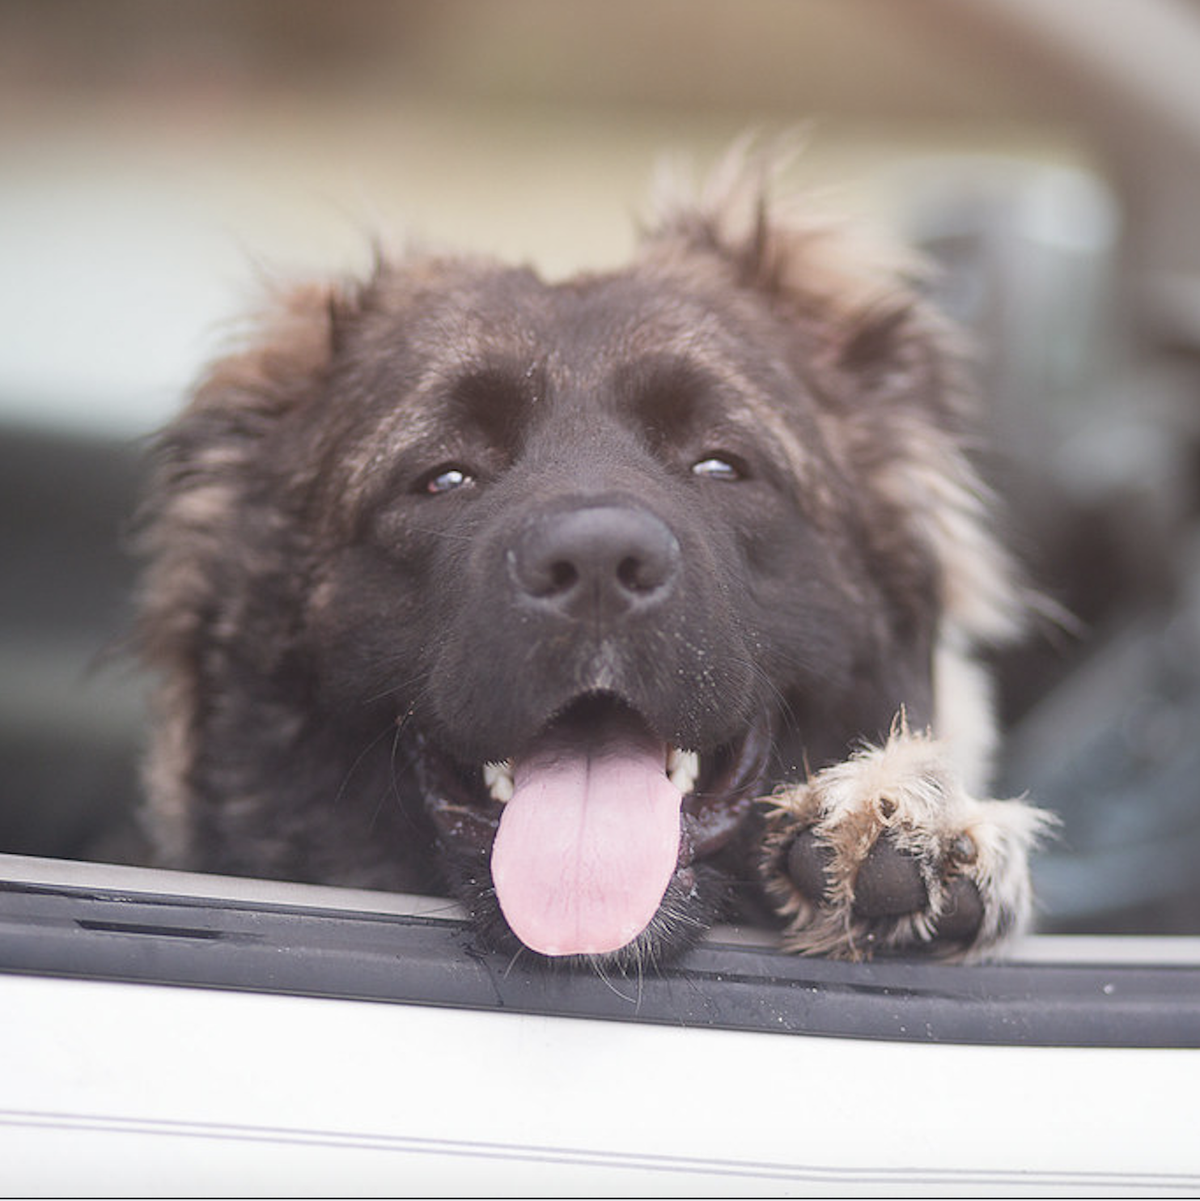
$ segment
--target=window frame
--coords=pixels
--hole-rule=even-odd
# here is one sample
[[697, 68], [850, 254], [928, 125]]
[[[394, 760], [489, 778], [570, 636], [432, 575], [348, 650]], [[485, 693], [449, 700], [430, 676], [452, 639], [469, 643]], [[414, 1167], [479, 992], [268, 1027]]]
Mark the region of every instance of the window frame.
[[952, 964], [910, 957], [849, 962], [782, 954], [765, 933], [722, 928], [676, 962], [626, 973], [550, 968], [483, 948], [466, 919], [446, 900], [0, 855], [0, 972], [169, 985], [747, 1031], [862, 1039], [1016, 1046], [1200, 1048], [1200, 938], [1105, 938], [1060, 936], [1028, 939], [999, 962]]

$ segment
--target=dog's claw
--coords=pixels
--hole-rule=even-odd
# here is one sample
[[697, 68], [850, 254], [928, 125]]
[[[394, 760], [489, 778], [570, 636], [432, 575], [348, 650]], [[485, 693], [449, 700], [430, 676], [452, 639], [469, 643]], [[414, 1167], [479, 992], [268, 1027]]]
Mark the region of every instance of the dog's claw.
[[978, 855], [978, 849], [973, 839], [968, 834], [964, 833], [957, 836], [951, 843], [948, 849], [948, 856], [952, 862], [962, 865], [974, 863]]

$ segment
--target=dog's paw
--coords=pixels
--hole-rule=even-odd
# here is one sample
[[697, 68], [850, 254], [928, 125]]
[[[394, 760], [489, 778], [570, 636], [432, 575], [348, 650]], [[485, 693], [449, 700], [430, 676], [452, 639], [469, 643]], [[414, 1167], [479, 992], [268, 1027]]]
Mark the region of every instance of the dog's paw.
[[1025, 928], [1033, 906], [1027, 858], [1039, 835], [1054, 821], [1050, 815], [1022, 802], [974, 799], [960, 785], [943, 746], [928, 735], [910, 732], [901, 720], [883, 746], [866, 748], [771, 798], [763, 866], [767, 891], [786, 923], [785, 946], [791, 950], [850, 958], [919, 951], [955, 958], [979, 957]]

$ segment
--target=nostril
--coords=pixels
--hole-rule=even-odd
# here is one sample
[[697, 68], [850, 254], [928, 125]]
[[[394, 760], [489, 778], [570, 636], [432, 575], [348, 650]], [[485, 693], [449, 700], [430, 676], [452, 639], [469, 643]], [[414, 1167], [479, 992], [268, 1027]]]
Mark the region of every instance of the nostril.
[[651, 590], [658, 585], [648, 577], [643, 560], [633, 556], [626, 556], [618, 565], [616, 574], [619, 582], [624, 588], [631, 592], [642, 592]]
[[579, 581], [580, 574], [575, 564], [567, 560], [557, 560], [550, 565], [548, 576], [548, 586], [545, 591], [544, 595], [554, 595], [566, 592], [573, 588]]

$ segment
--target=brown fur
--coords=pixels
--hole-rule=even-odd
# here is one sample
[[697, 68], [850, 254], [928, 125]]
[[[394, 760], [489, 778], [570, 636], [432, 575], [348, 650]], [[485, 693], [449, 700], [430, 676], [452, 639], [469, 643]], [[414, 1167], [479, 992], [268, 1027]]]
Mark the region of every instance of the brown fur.
[[[421, 771], [507, 757], [578, 693], [613, 692], [665, 739], [709, 755], [769, 727], [753, 790], [777, 798], [765, 888], [799, 948], [858, 955], [872, 943], [937, 945], [946, 847], [968, 823], [960, 803], [985, 777], [991, 722], [975, 651], [1020, 627], [1021, 597], [989, 525], [989, 503], [966, 454], [975, 408], [957, 337], [889, 261], [879, 262], [836, 225], [769, 214], [757, 176], [742, 165], [701, 202], [669, 208], [627, 270], [553, 285], [483, 261], [419, 255], [380, 264], [366, 283], [313, 286], [280, 296], [240, 349], [212, 367], [161, 442], [147, 513], [142, 651], [161, 679], [148, 777], [153, 825], [164, 861], [185, 866], [402, 889], [447, 887], [461, 896], [487, 935], [504, 942], [486, 871], [494, 808], [422, 795]], [[667, 634], [638, 627], [628, 650], [571, 648], [545, 679], [523, 677], [517, 619], [498, 607], [495, 676], [474, 581], [492, 541], [527, 518], [539, 490], [550, 506], [614, 491], [645, 500], [679, 535], [691, 581]], [[863, 821], [878, 795], [818, 804], [820, 769], [867, 772], [861, 741], [881, 742], [902, 705], [916, 728], [958, 725], [935, 770], [961, 783], [934, 792], [955, 800], [906, 808], [894, 822]], [[763, 822], [743, 782], [722, 810], [713, 852], [685, 861], [642, 948], [669, 949], [724, 911], [758, 861]], [[859, 864], [886, 829], [898, 851], [915, 858], [930, 903], [918, 915], [849, 917]], [[978, 950], [1021, 926], [1029, 907], [1025, 855], [1033, 833], [974, 880], [987, 911], [977, 930], [948, 939], [944, 951]], [[673, 447], [696, 434], [698, 448], [748, 445], [754, 465], [746, 489], [699, 493], [716, 539], [697, 524]], [[788, 880], [783, 848], [797, 829], [813, 829], [837, 852], [829, 897], [805, 899]], [[476, 505], [418, 499], [423, 470], [470, 460]], [[669, 656], [674, 682], [636, 674], [650, 649]], [[705, 428], [681, 379], [703, 381]], [[952, 679], [966, 680], [971, 703], [937, 694]], [[702, 831], [711, 814], [695, 803], [683, 819]], [[1038, 823], [1014, 802], [1015, 825], [1030, 833]], [[457, 504], [459, 525], [431, 527]], [[850, 827], [871, 830], [855, 851]]]

